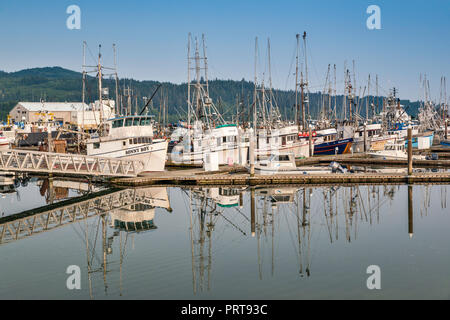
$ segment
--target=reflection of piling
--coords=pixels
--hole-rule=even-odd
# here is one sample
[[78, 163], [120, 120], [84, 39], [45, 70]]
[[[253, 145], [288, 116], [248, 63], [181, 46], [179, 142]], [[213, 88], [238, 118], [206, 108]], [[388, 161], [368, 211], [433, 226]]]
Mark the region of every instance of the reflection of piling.
[[255, 219], [256, 218], [255, 215], [255, 191], [253, 187], [251, 190], [251, 233], [253, 238], [255, 235], [255, 228], [256, 224]]
[[53, 181], [53, 176], [49, 176], [48, 181], [48, 203], [53, 204], [55, 196], [54, 192]]
[[243, 206], [243, 192], [240, 192], [239, 195], [239, 207], [242, 208]]
[[409, 127], [407, 131], [408, 149], [408, 174], [409, 176], [412, 175], [412, 129], [410, 128]]
[[413, 192], [412, 187], [410, 184], [408, 187], [408, 229], [409, 237], [412, 238], [413, 234]]

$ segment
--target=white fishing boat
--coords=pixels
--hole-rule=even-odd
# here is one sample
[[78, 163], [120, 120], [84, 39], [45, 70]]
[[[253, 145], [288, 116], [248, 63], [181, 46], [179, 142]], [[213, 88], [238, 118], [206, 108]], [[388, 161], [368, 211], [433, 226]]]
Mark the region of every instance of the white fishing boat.
[[218, 154], [218, 165], [241, 163], [245, 163], [247, 159], [248, 147], [248, 141], [246, 142], [243, 136], [240, 136], [239, 128], [234, 124], [222, 124], [210, 129], [204, 129], [201, 121], [196, 121], [193, 130], [187, 132], [176, 140], [172, 136], [171, 141], [176, 143], [171, 150], [169, 159], [172, 163], [178, 163], [203, 164], [205, 155], [213, 152]]
[[[188, 120], [186, 126], [186, 130], [179, 130], [174, 133], [171, 138], [171, 151], [168, 160], [176, 164], [203, 164], [207, 154], [214, 153], [218, 153], [218, 164], [221, 165], [238, 163], [243, 164], [247, 159], [248, 144], [240, 134], [240, 128], [235, 124], [230, 124], [226, 123], [218, 110], [209, 95], [209, 89], [207, 68], [206, 49], [204, 37], [202, 37], [203, 50], [204, 56], [200, 58], [197, 39], [195, 41], [195, 57], [191, 58], [190, 50], [191, 40], [191, 36], [189, 33], [188, 42], [188, 88], [187, 92], [188, 96]], [[195, 62], [196, 80], [193, 84], [190, 79], [191, 63], [192, 58]], [[204, 75], [200, 75], [200, 70], [204, 70]]]
[[153, 125], [150, 117], [146, 116], [124, 116], [107, 120], [103, 127], [103, 134], [93, 136], [86, 142], [87, 148], [87, 155], [116, 158], [121, 158], [129, 160], [138, 160], [144, 162], [144, 167], [143, 171], [164, 171], [168, 142], [164, 139], [153, 139]]
[[[408, 157], [406, 149], [404, 140], [402, 139], [393, 142], [387, 142], [384, 147], [384, 150], [374, 151], [370, 151], [367, 153], [370, 157], [382, 159], [387, 160], [406, 160]], [[418, 160], [424, 160], [426, 157], [418, 155], [413, 155], [413, 159]]]
[[[309, 142], [307, 137], [299, 136], [298, 125], [286, 125], [276, 129], [257, 129], [257, 144], [255, 152], [256, 156], [267, 156], [275, 152], [279, 152], [292, 153], [296, 159], [309, 157]], [[313, 144], [311, 148], [314, 148]]]
[[329, 167], [317, 167], [309, 166], [297, 167], [293, 153], [277, 152], [271, 155], [266, 159], [258, 161], [255, 165], [255, 173], [263, 175], [284, 174], [323, 174], [332, 173], [332, 169]]

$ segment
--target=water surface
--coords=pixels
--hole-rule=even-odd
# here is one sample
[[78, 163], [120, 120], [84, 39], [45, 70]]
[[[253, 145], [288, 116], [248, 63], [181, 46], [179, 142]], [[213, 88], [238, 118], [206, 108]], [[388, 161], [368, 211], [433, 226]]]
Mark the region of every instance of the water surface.
[[[44, 188], [46, 181], [34, 181], [0, 197], [2, 241], [0, 245], [0, 299], [214, 299], [387, 299], [450, 298], [450, 214], [447, 205], [449, 186], [442, 185], [416, 186], [373, 186], [298, 188], [294, 187], [245, 189], [228, 187], [216, 188], [148, 188], [105, 192], [71, 203], [60, 201], [88, 194], [87, 188], [80, 192], [78, 185], [52, 183], [61, 189]], [[81, 269], [81, 290], [68, 290], [66, 268], [75, 264]], [[381, 268], [381, 290], [368, 290], [366, 283], [369, 276], [366, 271], [371, 264]], [[21, 212], [32, 209], [26, 216], [16, 216]], [[51, 203], [59, 203], [54, 207], [44, 207]], [[254, 199], [254, 209], [252, 214], [252, 194]], [[94, 188], [90, 192], [102, 191]]]

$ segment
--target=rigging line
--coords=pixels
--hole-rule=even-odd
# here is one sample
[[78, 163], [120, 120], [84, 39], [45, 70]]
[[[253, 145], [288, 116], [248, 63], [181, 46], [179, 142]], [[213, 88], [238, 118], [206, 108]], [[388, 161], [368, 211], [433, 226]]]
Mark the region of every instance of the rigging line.
[[97, 65], [98, 63], [97, 59], [95, 58], [91, 50], [90, 49], [89, 45], [88, 45], [86, 41], [86, 48], [87, 48], [90, 55], [94, 63], [94, 65]]
[[[292, 74], [292, 68], [294, 64], [296, 53], [296, 45], [294, 45], [294, 47], [293, 52], [289, 69], [289, 73], [288, 73], [286, 81], [284, 90], [287, 91], [288, 85], [289, 81], [290, 83], [290, 78]], [[294, 89], [295, 91], [295, 86]]]

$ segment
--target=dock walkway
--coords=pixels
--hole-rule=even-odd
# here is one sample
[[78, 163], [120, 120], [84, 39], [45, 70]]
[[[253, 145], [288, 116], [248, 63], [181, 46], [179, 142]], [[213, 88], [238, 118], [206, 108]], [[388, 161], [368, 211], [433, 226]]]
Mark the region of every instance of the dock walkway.
[[[196, 174], [194, 170], [190, 170], [184, 173], [177, 171], [172, 171], [152, 174], [144, 177], [112, 179], [111, 182], [114, 186], [121, 187], [128, 187], [158, 185], [170, 186], [191, 185], [212, 185], [216, 186], [223, 185], [251, 186], [262, 185], [314, 185], [337, 184], [360, 184], [407, 183], [450, 183], [450, 173], [415, 173], [410, 176], [403, 174], [360, 173], [348, 173], [344, 174], [340, 173], [317, 175], [299, 174], [293, 175], [289, 174], [267, 175], [256, 175], [252, 177], [248, 174], [239, 173], [235, 174], [228, 174], [224, 173], [214, 174]], [[197, 173], [203, 173], [199, 169]]]

